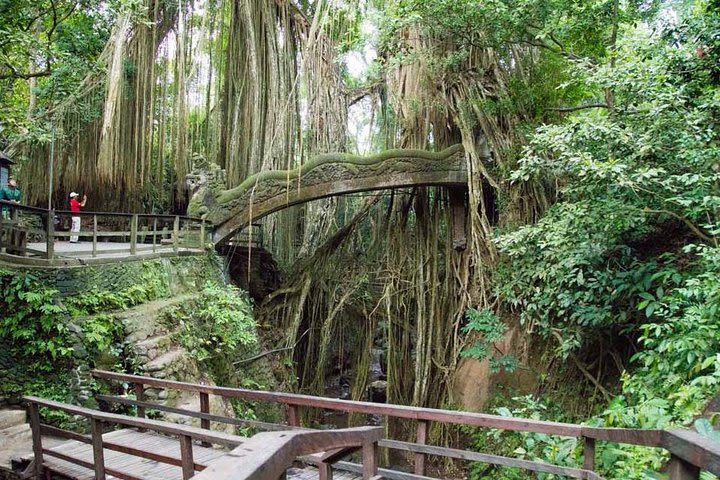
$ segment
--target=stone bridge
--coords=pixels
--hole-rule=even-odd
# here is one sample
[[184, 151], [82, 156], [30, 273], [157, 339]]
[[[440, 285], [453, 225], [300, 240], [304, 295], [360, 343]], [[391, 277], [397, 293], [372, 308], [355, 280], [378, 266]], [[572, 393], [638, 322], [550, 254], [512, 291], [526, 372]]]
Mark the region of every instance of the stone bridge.
[[387, 150], [376, 155], [364, 157], [348, 154], [332, 154], [320, 155], [295, 170], [265, 171], [250, 177], [237, 187], [211, 195], [206, 194], [201, 198], [192, 200], [188, 213], [192, 215], [204, 214], [206, 219], [215, 225], [213, 240], [216, 244], [226, 242], [238, 231], [267, 215], [290, 206], [314, 200], [347, 193], [417, 186], [467, 186], [467, 170], [462, 145], [455, 145], [440, 152], [430, 152], [422, 150]]

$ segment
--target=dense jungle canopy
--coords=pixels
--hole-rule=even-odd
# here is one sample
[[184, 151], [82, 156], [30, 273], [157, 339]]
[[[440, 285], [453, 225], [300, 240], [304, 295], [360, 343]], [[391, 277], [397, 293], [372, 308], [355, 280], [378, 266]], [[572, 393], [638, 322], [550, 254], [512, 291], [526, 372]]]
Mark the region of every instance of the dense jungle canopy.
[[[86, 192], [94, 210], [184, 213], [191, 197], [184, 178], [192, 172], [222, 168], [226, 188], [235, 187], [257, 171], [293, 169], [326, 152], [373, 154], [396, 147], [438, 151], [462, 143], [470, 179], [462, 199], [468, 206], [465, 249], [452, 246], [451, 192], [436, 186], [335, 197], [289, 208], [263, 220], [264, 244], [283, 270], [283, 285], [255, 308], [259, 324], [273, 326], [292, 353], [293, 389], [323, 394], [328, 372], [349, 372], [353, 398], [364, 398], [373, 348], [382, 348], [387, 370], [387, 402], [438, 407], [481, 408], [488, 411], [609, 426], [655, 428], [692, 423], [720, 392], [720, 3], [707, 0], [0, 0], [0, 131], [28, 205], [45, 205], [48, 193], [48, 165], [52, 158], [54, 200], [59, 209], [70, 191]], [[432, 434], [450, 441], [462, 434], [482, 448], [574, 466], [575, 441], [534, 435], [439, 431]], [[643, 478], [662, 467], [664, 455], [650, 448], [605, 446], [599, 458], [607, 478]], [[518, 473], [478, 467], [471, 478], [525, 478]], [[471, 391], [464, 386], [473, 375], [484, 378], [484, 387]]]

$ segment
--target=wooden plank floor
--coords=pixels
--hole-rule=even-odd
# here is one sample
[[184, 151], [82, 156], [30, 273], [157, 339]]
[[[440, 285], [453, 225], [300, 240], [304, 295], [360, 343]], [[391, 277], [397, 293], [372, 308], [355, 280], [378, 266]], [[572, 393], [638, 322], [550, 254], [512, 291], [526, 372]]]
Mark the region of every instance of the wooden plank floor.
[[[319, 474], [317, 469], [313, 467], [309, 467], [304, 469], [292, 468], [287, 470], [287, 480], [319, 480]], [[353, 473], [341, 471], [333, 471], [333, 480], [359, 480], [363, 477]]]
[[[104, 451], [106, 468], [139, 478], [150, 480], [182, 480], [182, 468], [106, 449]], [[180, 459], [179, 441], [175, 438], [163, 436], [153, 432], [139, 432], [130, 428], [107, 433], [102, 436], [106, 442], [130, 447]], [[89, 469], [45, 454], [44, 459], [45, 465], [52, 473], [75, 480], [94, 480], [94, 471]], [[48, 450], [93, 464], [93, 454], [91, 445], [75, 441], [69, 441]], [[196, 463], [204, 465], [224, 455], [226, 450], [203, 447], [193, 444], [193, 456]], [[318, 471], [314, 468], [310, 467], [305, 469], [289, 468], [287, 478], [294, 480], [315, 480], [319, 478]], [[334, 480], [354, 480], [362, 478], [355, 474], [337, 471], [334, 476]], [[108, 474], [107, 479], [117, 478]]]
[[[118, 471], [138, 478], [171, 480], [182, 478], [182, 468], [106, 449], [104, 451], [106, 468]], [[102, 436], [106, 442], [130, 447], [180, 459], [179, 441], [175, 438], [162, 436], [152, 432], [142, 432], [128, 429], [107, 433]], [[94, 471], [51, 456], [46, 454], [44, 460], [47, 467], [53, 472], [77, 480], [94, 480]], [[93, 454], [91, 445], [75, 441], [69, 441], [61, 445], [50, 449], [51, 450], [93, 464]], [[193, 454], [195, 462], [204, 465], [226, 453], [221, 450], [193, 445]], [[115, 478], [109, 475], [108, 478]]]

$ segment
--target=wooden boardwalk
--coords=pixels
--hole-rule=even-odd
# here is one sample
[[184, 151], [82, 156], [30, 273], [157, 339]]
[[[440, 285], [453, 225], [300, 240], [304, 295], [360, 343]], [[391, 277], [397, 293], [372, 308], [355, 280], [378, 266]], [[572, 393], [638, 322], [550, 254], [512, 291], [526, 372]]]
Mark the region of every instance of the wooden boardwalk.
[[[112, 450], [105, 448], [104, 452], [106, 471], [109, 479], [124, 478], [136, 478], [150, 480], [181, 480], [183, 476], [181, 467]], [[45, 457], [46, 468], [54, 475], [58, 475], [74, 480], [93, 480], [95, 476], [93, 465], [93, 452], [92, 445], [72, 440], [46, 450]], [[142, 432], [132, 429], [124, 429], [103, 434], [104, 443], [135, 449], [140, 449], [153, 455], [173, 458], [180, 462], [180, 445], [178, 439], [151, 432]], [[227, 450], [203, 447], [195, 443], [192, 448], [194, 461], [198, 465], [206, 466], [210, 462], [224, 456]], [[295, 468], [289, 469], [287, 478], [295, 480], [315, 480], [319, 478], [317, 469], [310, 467], [305, 469]], [[336, 480], [356, 480], [362, 477], [351, 473], [338, 472], [332, 477]], [[82, 466], [62, 459], [63, 457], [86, 464]]]
[[[62, 241], [56, 241], [54, 245], [54, 252], [56, 256], [67, 258], [88, 258], [93, 256], [93, 243], [90, 241], [82, 241], [78, 243], [74, 243]], [[98, 248], [97, 257], [104, 258], [120, 258], [131, 257], [130, 251], [131, 245], [129, 242], [97, 242]], [[132, 257], [141, 256], [148, 256], [157, 253], [174, 253], [173, 245], [169, 244], [157, 244], [157, 245], [138, 243], [135, 248], [137, 252]], [[38, 242], [28, 243], [28, 247], [39, 252], [46, 252], [46, 244]], [[200, 253], [204, 251], [196, 247], [181, 246], [177, 248], [179, 252], [189, 252]]]
[[99, 242], [97, 253], [93, 257], [93, 247], [92, 242], [82, 242], [75, 244], [68, 242], [55, 242], [54, 247], [53, 259], [49, 260], [43, 257], [46, 253], [46, 243], [32, 242], [26, 246], [37, 254], [33, 256], [21, 256], [5, 253], [0, 248], [0, 262], [11, 264], [42, 266], [65, 266], [95, 264], [113, 263], [141, 259], [151, 259], [161, 257], [168, 257], [203, 254], [206, 250], [182, 246], [176, 252], [171, 245], [159, 244], [154, 247], [150, 244], [138, 244], [135, 248], [135, 253], [130, 253], [131, 244], [126, 242]]

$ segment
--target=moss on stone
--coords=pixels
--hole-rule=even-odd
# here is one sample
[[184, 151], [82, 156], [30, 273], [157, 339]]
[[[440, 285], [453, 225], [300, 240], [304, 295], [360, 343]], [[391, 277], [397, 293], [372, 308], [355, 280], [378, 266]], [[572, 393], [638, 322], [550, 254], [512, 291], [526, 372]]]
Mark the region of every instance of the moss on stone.
[[392, 159], [406, 158], [410, 159], [414, 158], [433, 161], [442, 161], [461, 151], [463, 147], [460, 143], [438, 152], [432, 152], [424, 150], [406, 149], [394, 149], [386, 150], [377, 154], [368, 156], [360, 156], [347, 153], [335, 153], [319, 155], [315, 157], [296, 169], [288, 170], [273, 170], [260, 172], [249, 177], [238, 186], [232, 189], [221, 192], [217, 197], [219, 203], [224, 204], [237, 199], [257, 184], [267, 180], [293, 180], [305, 175], [321, 166], [334, 164], [348, 166], [368, 166], [377, 165]]

